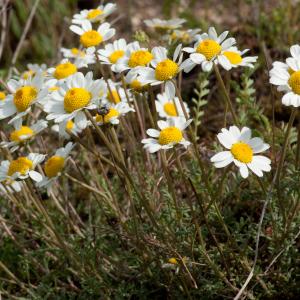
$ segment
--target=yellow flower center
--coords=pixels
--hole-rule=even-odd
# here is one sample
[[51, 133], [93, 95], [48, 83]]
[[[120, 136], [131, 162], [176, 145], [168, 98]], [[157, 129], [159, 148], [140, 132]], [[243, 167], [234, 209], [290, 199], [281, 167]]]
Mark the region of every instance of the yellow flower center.
[[110, 119], [114, 117], [118, 117], [119, 116], [119, 112], [115, 109], [114, 108], [110, 108], [107, 114], [103, 115], [101, 115], [97, 114], [96, 117], [96, 122], [107, 123], [109, 123]]
[[171, 258], [167, 261], [171, 264], [175, 264], [174, 265], [178, 264], [178, 262], [176, 258], [173, 257]]
[[145, 66], [150, 63], [153, 58], [153, 56], [149, 51], [145, 50], [140, 50], [133, 52], [130, 56], [128, 63], [128, 65], [131, 69], [132, 68], [139, 66]]
[[63, 79], [68, 77], [71, 75], [72, 75], [77, 72], [77, 66], [69, 62], [65, 62], [67, 63], [60, 64], [56, 66], [54, 73], [54, 77], [57, 79]]
[[121, 100], [121, 99], [117, 91], [118, 90], [112, 90], [110, 93], [110, 90], [107, 94], [107, 97], [110, 102], [116, 104], [120, 102]]
[[117, 50], [113, 52], [109, 57], [109, 61], [113, 64], [114, 64], [122, 57], [123, 57], [125, 52], [122, 50]]
[[145, 90], [147, 86], [148, 85], [142, 85], [141, 82], [136, 79], [134, 79], [130, 84], [130, 88], [138, 92], [141, 92]]
[[253, 155], [253, 151], [251, 147], [247, 144], [243, 142], [239, 142], [234, 144], [233, 144], [230, 151], [234, 157], [234, 158], [243, 163], [249, 163], [252, 161]]
[[87, 15], [87, 19], [91, 20], [92, 19], [93, 19], [103, 14], [103, 11], [99, 9], [93, 9], [92, 11], [91, 9]]
[[88, 105], [92, 97], [90, 92], [83, 88], [70, 88], [65, 95], [64, 100], [64, 108], [66, 112], [71, 113]]
[[28, 79], [29, 77], [33, 77], [35, 74], [36, 73], [32, 70], [27, 70], [29, 71], [25, 71], [22, 75], [23, 80], [24, 79]]
[[72, 54], [76, 56], [84, 57], [85, 56], [85, 52], [80, 50], [77, 48], [72, 48], [71, 51]]
[[241, 55], [235, 52], [230, 51], [226, 51], [222, 54], [230, 61], [231, 64], [237, 65], [241, 63], [242, 62], [242, 58]]
[[197, 47], [196, 51], [201, 54], [202, 54], [207, 58], [205, 59], [210, 60], [221, 52], [221, 48], [220, 44], [213, 40], [207, 39], [208, 40], [201, 41]]
[[5, 100], [6, 96], [6, 94], [4, 92], [0, 91], [0, 101], [1, 101]]
[[288, 81], [288, 83], [290, 86], [292, 90], [295, 94], [300, 95], [300, 71], [296, 71], [292, 73]]
[[159, 144], [164, 145], [166, 145], [172, 143], [178, 143], [182, 140], [183, 136], [181, 130], [176, 127], [168, 127], [160, 131], [159, 137], [158, 140]]
[[19, 88], [14, 95], [14, 100], [13, 98], [14, 104], [19, 112], [23, 112], [26, 111], [26, 110], [36, 98], [37, 96], [37, 91], [35, 87], [31, 86], [26, 86]]
[[65, 129], [68, 130], [72, 130], [74, 126], [74, 122], [72, 120], [68, 120], [70, 121], [67, 121]]
[[173, 117], [178, 116], [176, 108], [173, 102], [166, 102], [168, 103], [164, 104], [164, 110], [166, 113], [168, 115]]
[[169, 59], [167, 59], [158, 63], [155, 69], [155, 78], [160, 81], [165, 81], [173, 78], [178, 73], [179, 69], [178, 65], [173, 61]]
[[51, 178], [57, 176], [62, 170], [64, 166], [65, 159], [63, 157], [59, 156], [53, 156], [47, 160], [45, 164], [44, 170], [47, 177]]
[[19, 157], [18, 159], [11, 161], [9, 167], [8, 172], [8, 176], [12, 176], [14, 174], [18, 172], [19, 173], [22, 175], [25, 175], [28, 171], [32, 169], [33, 165], [32, 161], [30, 160], [26, 157]]
[[[10, 136], [10, 140], [16, 142], [21, 142], [21, 141], [30, 137], [33, 135], [34, 135], [34, 131], [29, 127], [25, 126], [23, 126], [18, 130], [14, 130], [16, 131], [11, 132]], [[23, 136], [28, 136], [25, 138], [20, 138]]]
[[80, 42], [83, 46], [87, 48], [90, 47], [99, 45], [103, 40], [103, 38], [101, 34], [94, 30], [91, 30], [84, 33], [80, 36]]

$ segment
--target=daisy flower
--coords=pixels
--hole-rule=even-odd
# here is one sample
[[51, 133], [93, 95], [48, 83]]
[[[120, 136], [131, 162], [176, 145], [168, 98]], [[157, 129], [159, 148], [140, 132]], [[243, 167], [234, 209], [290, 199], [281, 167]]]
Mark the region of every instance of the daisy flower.
[[[108, 84], [105, 83], [105, 86], [101, 86], [104, 88], [100, 90], [100, 94], [101, 100], [103, 104], [117, 104], [120, 102], [127, 102], [126, 92], [125, 92], [124, 88], [122, 88], [120, 83], [113, 82], [112, 80], [108, 80]], [[131, 93], [128, 90], [127, 93], [128, 97], [131, 102], [132, 97]]]
[[[141, 67], [136, 70], [139, 74], [138, 79], [144, 86], [145, 84], [156, 85], [166, 83], [166, 90], [169, 87], [174, 84], [170, 81], [177, 76], [181, 69], [182, 54], [181, 51], [181, 44], [176, 47], [172, 59], [169, 59], [167, 55], [167, 49], [163, 47], [157, 47], [153, 48], [152, 53], [154, 58], [151, 62], [151, 66], [154, 68], [146, 67]], [[172, 84], [167, 84], [167, 83], [171, 83]]]
[[0, 146], [4, 148], [9, 148], [11, 152], [13, 152], [19, 148], [20, 144], [21, 144], [28, 140], [32, 138], [46, 128], [47, 128], [47, 121], [41, 120], [29, 126], [22, 125], [22, 119], [19, 119], [15, 121], [14, 120], [13, 125], [15, 130], [11, 132], [9, 138], [10, 142], [2, 142], [1, 141]]
[[117, 61], [114, 68], [116, 73], [117, 72], [122, 72], [126, 70], [133, 69], [137, 67], [144, 67], [149, 65], [153, 58], [153, 56], [151, 52], [146, 48], [141, 48], [139, 42], [135, 41], [135, 42], [128, 44], [124, 56]]
[[28, 64], [27, 67], [27, 71], [23, 72], [21, 76], [22, 79], [29, 79], [27, 78], [35, 76], [36, 73], [40, 73], [44, 75], [46, 74], [47, 69], [47, 65], [45, 64], [40, 65], [38, 64]]
[[[157, 100], [155, 100], [155, 103], [156, 109], [158, 113], [161, 118], [181, 117], [185, 117], [184, 113], [181, 106], [180, 100], [176, 97], [175, 96], [175, 90], [174, 85], [171, 85], [169, 89], [168, 89], [162, 94], [158, 94], [157, 96]], [[184, 106], [187, 113], [189, 116], [189, 109], [186, 103], [184, 101]]]
[[294, 57], [300, 54], [300, 48], [297, 44], [291, 47], [291, 54], [293, 51], [293, 57], [287, 58], [286, 63], [278, 62], [273, 62], [273, 67], [270, 72], [270, 83], [277, 86], [279, 91], [283, 91], [285, 93], [282, 99], [282, 103], [287, 106], [291, 106], [298, 107], [300, 106], [300, 60]]
[[134, 91], [137, 92], [144, 92], [148, 90], [148, 84], [144, 85], [136, 78], [138, 78], [138, 74], [136, 71], [132, 70], [128, 72], [125, 77], [125, 81], [129, 88]]
[[0, 106], [0, 120], [16, 115], [8, 122], [11, 123], [20, 118], [26, 115], [31, 109], [32, 104], [40, 101], [45, 98], [48, 94], [48, 90], [43, 86], [44, 79], [41, 73], [37, 73], [34, 77], [30, 77], [27, 79], [21, 79], [17, 81], [13, 79], [9, 80], [8, 85], [9, 89], [13, 94], [7, 95], [6, 99]]
[[37, 182], [41, 181], [43, 177], [38, 171], [34, 171], [35, 167], [45, 159], [45, 155], [40, 154], [36, 153], [30, 153], [27, 157], [23, 156], [11, 161], [7, 160], [1, 162], [0, 169], [0, 182], [4, 185], [12, 186], [14, 190], [18, 191], [22, 188], [18, 180], [23, 180], [29, 177], [33, 180]]
[[97, 30], [92, 29], [92, 23], [88, 21], [85, 21], [80, 24], [80, 26], [75, 25], [71, 25], [70, 27], [71, 31], [72, 31], [80, 36], [80, 42], [83, 47], [87, 48], [97, 46], [113, 37], [115, 33], [115, 29], [111, 28], [109, 23], [104, 23], [99, 26]]
[[90, 64], [94, 64], [96, 60], [95, 57], [95, 47], [89, 47], [89, 48], [82, 50], [81, 50], [77, 48], [73, 48], [69, 49], [65, 48], [61, 48], [61, 52], [62, 52], [64, 57], [68, 59], [74, 59], [74, 63], [77, 67], [85, 67]]
[[69, 59], [63, 59], [59, 64], [54, 67], [52, 67], [47, 70], [48, 76], [48, 81], [47, 83], [48, 87], [53, 86], [64, 81], [69, 77], [73, 75], [79, 71], [77, 70], [83, 67], [87, 67], [87, 64], [82, 61], [77, 60], [72, 63]]
[[243, 178], [247, 178], [249, 174], [249, 169], [255, 174], [260, 177], [263, 177], [263, 172], [269, 172], [271, 169], [271, 160], [267, 157], [254, 154], [260, 153], [270, 148], [268, 144], [264, 143], [262, 139], [257, 137], [251, 139], [251, 130], [245, 126], [241, 130], [235, 126], [231, 126], [229, 130], [224, 128], [217, 136], [219, 141], [228, 151], [223, 151], [218, 153], [211, 158], [211, 162], [213, 163], [216, 168], [221, 168], [226, 166], [233, 162], [239, 169], [240, 173]]
[[81, 13], [73, 15], [72, 23], [74, 23], [79, 24], [83, 22], [88, 21], [92, 22], [92, 23], [101, 21], [111, 14], [116, 10], [116, 4], [110, 3], [108, 3], [104, 5], [99, 5], [97, 8], [88, 10], [86, 9], [79, 12]]
[[183, 145], [186, 149], [190, 145], [189, 141], [185, 140], [183, 132], [186, 127], [192, 122], [192, 118], [187, 121], [183, 118], [177, 117], [179, 118], [170, 118], [165, 121], [160, 120], [157, 123], [160, 130], [152, 129], [148, 129], [147, 134], [152, 138], [143, 139], [142, 142], [144, 144], [144, 148], [151, 153], [157, 152], [158, 150], [165, 149], [169, 149], [174, 147], [174, 145], [179, 144]]
[[127, 44], [125, 39], [119, 39], [110, 44], [106, 44], [104, 49], [99, 49], [98, 51], [99, 57], [98, 55], [100, 62], [101, 60], [102, 64], [107, 64], [111, 65], [111, 67], [112, 71], [116, 72], [115, 68], [116, 64], [120, 58], [121, 59], [124, 56], [127, 49]]
[[82, 124], [77, 124], [72, 121], [73, 120], [67, 120], [69, 121], [65, 121], [58, 124], [55, 124], [50, 128], [54, 131], [60, 135], [58, 136], [64, 139], [68, 139], [71, 137], [68, 132], [69, 131], [76, 136], [77, 136], [85, 129], [78, 126]]
[[168, 20], [162, 20], [158, 18], [153, 18], [155, 19], [145, 20], [144, 19], [144, 23], [149, 27], [154, 29], [158, 31], [165, 31], [179, 28], [183, 25], [182, 24], [186, 22], [186, 20], [177, 18]]
[[60, 148], [55, 152], [54, 156], [50, 157], [45, 163], [44, 167], [44, 171], [46, 176], [43, 176], [42, 179], [37, 184], [38, 187], [43, 187], [47, 188], [48, 194], [49, 194], [51, 188], [54, 181], [60, 176], [63, 169], [70, 153], [74, 146], [73, 142], [69, 142], [65, 147]]
[[214, 27], [209, 27], [208, 33], [204, 33], [198, 36], [198, 40], [195, 44], [193, 48], [188, 46], [182, 50], [190, 54], [190, 57], [182, 63], [185, 72], [188, 72], [194, 68], [197, 64], [201, 64], [203, 71], [209, 71], [213, 68], [213, 63], [222, 63], [222, 58], [219, 62], [219, 58], [223, 51], [228, 49], [233, 46], [236, 42], [234, 38], [230, 38], [226, 39], [228, 31], [223, 32], [222, 34], [218, 36]]
[[99, 109], [98, 112], [94, 118], [98, 125], [109, 124], [109, 123], [114, 125], [119, 124], [119, 120], [120, 116], [124, 115], [131, 111], [136, 111], [127, 104], [129, 103], [124, 102], [120, 102], [116, 104], [115, 105], [105, 106]]
[[67, 78], [66, 82], [62, 84], [59, 90], [55, 91], [49, 96], [49, 100], [44, 104], [44, 110], [48, 113], [47, 120], [54, 120], [55, 123], [59, 123], [61, 122], [70, 120], [75, 118], [75, 122], [79, 127], [84, 128], [86, 127], [86, 119], [85, 114], [81, 111], [84, 109], [94, 109], [97, 107], [99, 99], [99, 85], [98, 87], [99, 80], [93, 80], [93, 73], [91, 72], [87, 73], [85, 76], [79, 72]]
[[236, 48], [238, 47], [231, 47], [221, 53], [218, 58], [218, 61], [220, 64], [225, 70], [229, 70], [240, 66], [253, 68], [255, 66], [252, 64], [256, 62], [258, 57], [256, 56], [248, 56], [244, 57], [242, 56], [250, 50], [248, 49], [244, 49], [246, 50], [240, 51]]
[[183, 43], [184, 44], [189, 44], [196, 41], [199, 33], [202, 30], [198, 29], [190, 29], [186, 30], [174, 30], [171, 34], [167, 35], [167, 40], [168, 38], [169, 43], [176, 41], [179, 41]]

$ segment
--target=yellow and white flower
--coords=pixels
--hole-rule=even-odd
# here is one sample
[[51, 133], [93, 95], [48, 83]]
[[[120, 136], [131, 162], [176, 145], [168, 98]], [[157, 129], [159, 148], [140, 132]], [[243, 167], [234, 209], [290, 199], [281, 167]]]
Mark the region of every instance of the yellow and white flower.
[[181, 64], [185, 72], [191, 71], [196, 65], [201, 64], [203, 71], [210, 71], [212, 68], [214, 63], [220, 63], [219, 58], [223, 51], [228, 49], [233, 46], [237, 41], [233, 38], [226, 38], [229, 32], [227, 30], [218, 36], [216, 31], [214, 27], [209, 27], [208, 33], [204, 33], [198, 36], [198, 40], [193, 47], [186, 47], [182, 50], [190, 54], [190, 57]]
[[115, 67], [119, 59], [120, 59], [124, 56], [127, 49], [127, 44], [125, 39], [119, 39], [110, 44], [106, 44], [104, 49], [99, 49], [98, 52], [99, 56], [98, 54], [99, 59], [102, 63], [103, 64], [107, 64], [111, 65], [111, 67], [112, 71], [116, 72]]
[[61, 174], [66, 163], [70, 153], [74, 146], [73, 142], [69, 142], [66, 146], [61, 148], [57, 149], [54, 155], [52, 156], [45, 162], [44, 167], [45, 176], [42, 177], [42, 180], [37, 183], [37, 186], [40, 188], [45, 187], [43, 188], [47, 188], [48, 193], [49, 193], [53, 183]]
[[138, 74], [136, 70], [133, 69], [127, 73], [125, 77], [125, 81], [129, 88], [134, 91], [140, 93], [140, 92], [144, 92], [148, 90], [148, 84], [144, 85], [136, 78], [138, 78]]
[[[45, 158], [45, 155], [40, 154], [36, 153], [31, 153], [27, 156], [21, 156], [14, 160], [9, 161], [9, 160], [2, 161], [0, 167], [0, 182], [4, 186], [11, 190], [11, 187], [15, 191], [20, 191], [22, 186], [19, 180], [24, 180], [30, 177], [33, 180], [37, 182], [41, 181], [43, 177], [40, 173], [34, 170], [38, 164], [42, 162]], [[3, 186], [1, 189], [3, 190]]]
[[269, 172], [271, 169], [271, 160], [267, 157], [255, 154], [263, 152], [271, 147], [268, 144], [264, 143], [262, 139], [257, 137], [251, 138], [251, 131], [248, 127], [243, 127], [241, 131], [237, 126], [232, 126], [228, 129], [223, 128], [217, 136], [219, 142], [229, 151], [223, 151], [218, 153], [211, 158], [211, 162], [213, 163], [216, 168], [221, 168], [226, 166], [233, 162], [239, 169], [240, 173], [243, 178], [247, 178], [249, 174], [249, 169], [255, 174], [260, 177], [262, 177], [264, 172]]
[[[121, 87], [121, 84], [117, 82], [113, 82], [112, 80], [108, 80], [108, 84], [105, 83], [105, 86], [102, 86], [101, 92], [100, 98], [101, 96], [101, 103], [104, 104], [111, 104], [111, 105], [120, 103], [121, 102], [127, 102], [127, 98], [126, 93], [123, 87]], [[130, 102], [132, 99], [132, 95], [129, 90], [128, 92], [127, 90], [127, 95], [128, 95]]]
[[177, 18], [168, 20], [162, 20], [158, 18], [153, 18], [155, 19], [144, 20], [144, 23], [149, 27], [154, 29], [158, 31], [164, 31], [176, 29], [181, 27], [183, 23], [187, 22], [186, 21], [185, 19], [181, 19]]
[[48, 94], [48, 89], [44, 87], [44, 79], [41, 73], [37, 73], [34, 77], [30, 77], [27, 79], [21, 79], [17, 81], [13, 79], [9, 80], [8, 87], [12, 94], [7, 95], [6, 100], [1, 102], [0, 109], [0, 120], [16, 115], [8, 122], [11, 123], [29, 113], [33, 104], [38, 102], [45, 98]]
[[108, 16], [112, 14], [116, 9], [116, 4], [110, 3], [108, 3], [104, 5], [99, 5], [97, 8], [88, 10], [86, 9], [79, 12], [81, 13], [73, 15], [72, 23], [80, 24], [81, 23], [85, 21], [89, 21], [93, 23], [96, 22], [102, 21]]
[[27, 71], [23, 72], [21, 76], [22, 79], [29, 79], [27, 78], [35, 76], [36, 73], [39, 73], [46, 76], [47, 66], [46, 64], [38, 65], [40, 64], [28, 64], [27, 67]]
[[9, 148], [11, 152], [13, 152], [19, 148], [20, 144], [25, 143], [23, 142], [27, 141], [35, 136], [47, 127], [47, 121], [43, 120], [40, 120], [33, 124], [29, 126], [22, 125], [22, 119], [19, 119], [13, 122], [14, 129], [15, 130], [10, 133], [9, 138], [10, 141], [4, 141], [0, 143], [0, 146], [4, 148]]
[[75, 64], [77, 68], [84, 67], [86, 67], [88, 65], [93, 64], [96, 62], [95, 53], [95, 47], [89, 47], [89, 48], [81, 50], [82, 49], [74, 48], [69, 49], [65, 48], [61, 48], [61, 52], [62, 52], [64, 57], [68, 59], [74, 59], [74, 64]]
[[85, 21], [80, 24], [80, 26], [76, 25], [71, 25], [70, 27], [71, 31], [72, 31], [80, 36], [80, 42], [82, 46], [86, 48], [99, 46], [102, 43], [108, 40], [114, 36], [115, 34], [115, 29], [111, 28], [109, 23], [104, 23], [99, 26], [97, 30], [93, 30], [91, 22], [87, 21]]
[[300, 45], [293, 45], [290, 50], [292, 57], [287, 58], [285, 63], [277, 61], [273, 63], [273, 67], [270, 71], [270, 83], [277, 86], [278, 91], [281, 91], [285, 93], [282, 99], [282, 103], [287, 106], [291, 106], [298, 107], [300, 106]]
[[218, 58], [218, 62], [225, 70], [229, 70], [233, 68], [239, 67], [239, 66], [252, 68], [255, 66], [252, 64], [256, 62], [258, 57], [256, 56], [248, 56], [244, 57], [242, 56], [250, 50], [248, 49], [244, 49], [246, 50], [240, 51], [236, 48], [238, 47], [231, 47], [226, 50], [222, 51]]
[[69, 121], [65, 121], [58, 124], [54, 124], [51, 128], [54, 132], [58, 133], [60, 138], [66, 139], [70, 139], [71, 137], [69, 133], [67, 132], [69, 131], [76, 136], [77, 136], [85, 129], [78, 126], [83, 125], [81, 124], [77, 124], [72, 121], [73, 120], [67, 120]]
[[119, 118], [124, 115], [131, 111], [133, 112], [136, 111], [127, 104], [129, 103], [124, 102], [120, 102], [114, 105], [109, 105], [101, 107], [98, 111], [94, 118], [98, 125], [111, 124], [115, 125], [119, 124]]
[[[138, 79], [144, 86], [145, 84], [156, 85], [166, 83], [171, 83], [171, 80], [175, 78], [182, 68], [181, 67], [182, 57], [181, 48], [181, 44], [176, 47], [172, 59], [169, 59], [167, 55], [167, 49], [163, 47], [157, 47], [153, 48], [152, 53], [154, 58], [151, 62], [152, 67], [141, 67], [136, 70], [139, 74]], [[173, 85], [167, 84], [166, 87]]]
[[189, 44], [193, 42], [197, 41], [198, 37], [198, 33], [199, 34], [201, 30], [199, 29], [189, 29], [187, 30], [175, 30], [170, 34], [166, 35], [166, 39], [167, 39], [169, 43], [173, 43], [175, 41], [179, 41], [184, 44]]
[[162, 149], [168, 149], [172, 148], [177, 144], [181, 144], [186, 148], [190, 145], [189, 141], [185, 140], [184, 135], [184, 131], [187, 126], [192, 122], [192, 118], [187, 121], [186, 122], [185, 118], [178, 117], [176, 118], [170, 118], [165, 121], [160, 120], [157, 123], [160, 130], [152, 129], [148, 129], [147, 134], [152, 138], [143, 139], [142, 142], [144, 144], [144, 148], [151, 153], [156, 152]]
[[122, 72], [126, 70], [133, 69], [139, 67], [144, 67], [149, 65], [153, 58], [153, 56], [151, 52], [146, 48], [142, 48], [139, 43], [139, 42], [136, 41], [127, 45], [127, 49], [123, 57], [118, 60], [115, 65], [115, 72]]
[[69, 77], [60, 87], [59, 90], [55, 91], [49, 96], [49, 100], [44, 105], [44, 110], [48, 113], [47, 120], [54, 120], [55, 123], [58, 123], [74, 119], [76, 124], [81, 128], [85, 128], [87, 123], [86, 117], [82, 110], [85, 109], [95, 109], [99, 103], [99, 87], [98, 85], [100, 80], [93, 80], [93, 73], [89, 71], [85, 76], [79, 72]]
[[[175, 96], [175, 90], [174, 85], [171, 85], [169, 89], [168, 89], [162, 94], [158, 94], [157, 96], [157, 100], [155, 100], [155, 103], [156, 109], [158, 113], [161, 118], [181, 117], [185, 117], [184, 113], [181, 106], [180, 100], [176, 97]], [[187, 113], [189, 114], [189, 110], [188, 106], [184, 101], [184, 106]]]

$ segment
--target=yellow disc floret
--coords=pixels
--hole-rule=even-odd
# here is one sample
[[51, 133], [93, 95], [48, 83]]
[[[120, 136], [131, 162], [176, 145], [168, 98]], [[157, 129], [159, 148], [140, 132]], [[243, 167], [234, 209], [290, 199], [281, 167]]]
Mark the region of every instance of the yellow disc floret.
[[72, 130], [74, 127], [74, 122], [72, 120], [68, 120], [70, 121], [67, 121], [65, 129], [68, 130]]
[[8, 176], [12, 176], [14, 174], [18, 172], [19, 173], [22, 175], [25, 175], [28, 171], [32, 169], [33, 165], [33, 162], [26, 157], [19, 157], [18, 159], [11, 161], [9, 167], [8, 172]]
[[169, 102], [165, 103], [163, 107], [165, 112], [166, 112], [166, 114], [173, 117], [178, 116], [176, 108], [173, 102]]
[[26, 80], [27, 79], [31, 77], [34, 77], [35, 73], [33, 70], [27, 70], [29, 71], [25, 71], [22, 75], [22, 78]]
[[292, 90], [295, 94], [300, 95], [300, 71], [295, 71], [297, 72], [293, 72], [288, 81], [288, 83]]
[[29, 127], [25, 126], [20, 126], [22, 127], [18, 130], [14, 130], [16, 131], [11, 132], [10, 136], [10, 140], [16, 142], [21, 142], [23, 140], [27, 139], [32, 136], [34, 135], [34, 131]]
[[221, 48], [220, 44], [213, 40], [208, 39], [200, 42], [196, 49], [197, 52], [204, 55], [207, 60], [210, 60], [221, 52]]
[[131, 69], [132, 68], [139, 66], [145, 66], [150, 63], [153, 58], [153, 56], [149, 51], [145, 50], [140, 50], [133, 52], [130, 56], [128, 63], [128, 65]]
[[31, 86], [24, 86], [20, 88], [19, 88], [14, 95], [14, 99], [13, 100], [14, 104], [19, 112], [23, 112], [26, 111], [26, 110], [36, 98], [37, 96], [37, 90], [35, 87]]
[[158, 63], [155, 69], [155, 78], [160, 81], [165, 81], [173, 78], [178, 73], [179, 69], [178, 65], [173, 61], [169, 59], [167, 59]]
[[183, 136], [181, 130], [176, 127], [172, 126], [174, 127], [168, 127], [160, 131], [159, 137], [158, 140], [159, 144], [164, 145], [166, 145], [172, 143], [179, 143], [183, 138]]
[[147, 89], [147, 85], [142, 85], [141, 82], [136, 79], [132, 80], [130, 84], [130, 88], [138, 92], [141, 92], [146, 90]]
[[87, 19], [91, 20], [94, 19], [99, 16], [103, 14], [103, 11], [99, 9], [93, 9], [89, 11], [87, 15]]
[[239, 142], [234, 144], [233, 144], [230, 151], [234, 157], [234, 158], [243, 163], [249, 163], [252, 161], [253, 155], [253, 151], [251, 147], [247, 144], [243, 142]]
[[88, 105], [92, 97], [91, 93], [87, 90], [83, 88], [70, 88], [65, 95], [64, 100], [64, 108], [66, 112], [71, 113], [76, 110], [80, 109]]
[[242, 58], [240, 54], [236, 52], [230, 51], [226, 51], [222, 54], [230, 61], [231, 64], [236, 65], [240, 64], [242, 62]]
[[118, 92], [116, 91], [118, 90], [111, 90], [113, 91], [109, 91], [107, 94], [107, 97], [110, 102], [116, 104], [120, 102], [121, 100], [121, 99]]
[[70, 62], [65, 62], [67, 63], [64, 63], [57, 65], [55, 69], [54, 74], [53, 74], [56, 79], [63, 79], [69, 77], [69, 76], [74, 74], [77, 72], [77, 68], [76, 65], [75, 65]]
[[96, 122], [101, 123], [109, 123], [109, 122], [113, 117], [117, 117], [119, 116], [119, 112], [114, 108], [110, 108], [107, 114], [103, 115], [101, 115], [97, 114], [95, 120], [96, 118]]
[[85, 52], [80, 50], [77, 48], [72, 48], [71, 51], [72, 54], [76, 56], [84, 57], [85, 56]]
[[91, 30], [84, 33], [80, 36], [80, 42], [83, 46], [87, 48], [90, 47], [96, 46], [100, 44], [103, 40], [103, 39], [102, 35], [98, 32], [94, 30]]
[[6, 96], [6, 94], [2, 91], [0, 91], [0, 101], [1, 101], [5, 100]]
[[125, 52], [122, 50], [117, 50], [112, 53], [111, 54], [109, 57], [109, 61], [113, 64], [114, 64], [122, 57], [123, 57]]
[[62, 170], [64, 166], [65, 159], [63, 157], [59, 156], [53, 156], [47, 160], [45, 164], [44, 170], [47, 177], [51, 178], [57, 176]]

